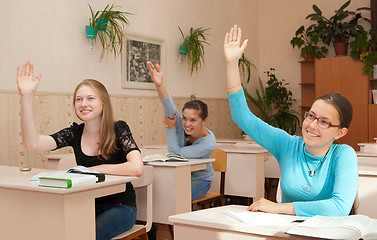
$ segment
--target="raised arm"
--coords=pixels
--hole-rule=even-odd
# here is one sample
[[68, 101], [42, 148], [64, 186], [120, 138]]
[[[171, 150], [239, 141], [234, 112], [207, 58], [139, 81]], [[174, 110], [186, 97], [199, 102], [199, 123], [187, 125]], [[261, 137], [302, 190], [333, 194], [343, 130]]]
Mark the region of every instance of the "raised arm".
[[163, 74], [159, 65], [160, 64], [156, 64], [156, 69], [154, 66], [149, 60], [147, 63], [149, 71], [151, 75], [152, 80], [155, 85], [158, 95], [161, 99], [165, 99], [168, 97], [168, 93], [163, 84]]
[[245, 49], [247, 45], [248, 39], [244, 40], [244, 41], [240, 47], [241, 37], [241, 28], [239, 28], [235, 24], [230, 30], [230, 32], [225, 34], [224, 45], [224, 54], [226, 63], [227, 75], [227, 83], [228, 93], [230, 94], [234, 93], [238, 91], [242, 88], [239, 71], [238, 66], [238, 61]]
[[51, 150], [56, 148], [56, 144], [54, 140], [51, 136], [45, 135], [39, 135], [36, 130], [35, 125], [33, 113], [33, 99], [34, 93], [38, 86], [42, 75], [38, 75], [34, 80], [33, 71], [33, 65], [28, 61], [23, 64], [22, 69], [19, 67], [17, 67], [17, 83], [19, 91], [21, 98], [21, 128], [23, 143], [26, 148], [30, 148], [36, 150]]

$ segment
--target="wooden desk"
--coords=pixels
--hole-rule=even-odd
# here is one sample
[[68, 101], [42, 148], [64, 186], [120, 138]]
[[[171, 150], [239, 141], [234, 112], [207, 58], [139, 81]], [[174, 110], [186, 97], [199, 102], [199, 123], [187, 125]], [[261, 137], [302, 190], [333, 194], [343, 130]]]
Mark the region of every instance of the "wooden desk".
[[372, 218], [377, 218], [377, 209], [375, 205], [376, 200], [377, 196], [377, 156], [370, 154], [364, 154], [366, 153], [360, 154], [358, 152], [358, 161], [359, 179], [358, 194], [359, 202], [359, 206], [356, 210], [356, 213], [366, 215]]
[[227, 206], [219, 207], [182, 214], [169, 217], [169, 221], [173, 222], [174, 228], [174, 239], [185, 240], [189, 240], [193, 239], [197, 240], [218, 239], [234, 239], [239, 240], [262, 239], [313, 239], [311, 238], [294, 236], [286, 234], [284, 234], [284, 231], [289, 225], [285, 227], [273, 227], [255, 226], [245, 223], [241, 223], [225, 214], [226, 209], [231, 209], [235, 211], [241, 208], [245, 209], [246, 206], [229, 205]]
[[125, 183], [138, 179], [137, 177], [112, 176], [106, 175], [105, 182], [68, 189], [64, 189], [39, 187], [37, 181], [29, 181], [32, 176], [42, 171], [52, 171], [47, 169], [33, 169], [28, 172], [21, 172], [19, 167], [11, 166], [0, 166], [0, 210], [2, 217], [0, 218], [1, 234], [1, 239], [30, 239], [47, 240], [54, 239], [59, 240], [68, 239], [70, 240], [95, 239], [95, 198], [120, 192], [125, 191]]
[[[264, 197], [265, 167], [265, 162], [270, 154], [267, 150], [255, 143], [247, 143], [246, 141], [239, 144], [226, 144], [218, 143], [217, 147], [227, 152], [227, 168], [225, 186], [225, 195], [238, 196], [247, 197], [257, 199]], [[216, 182], [215, 178], [213, 182]]]
[[[169, 216], [181, 213], [190, 212], [191, 210], [191, 172], [203, 169], [206, 167], [206, 163], [214, 161], [214, 159], [194, 159], [187, 162], [151, 162], [146, 164], [153, 166], [153, 221], [166, 224], [170, 224], [168, 220]], [[167, 154], [166, 145], [164, 149], [153, 148], [147, 149], [141, 149], [142, 155], [143, 157], [150, 154], [160, 153], [161, 154]], [[141, 216], [145, 216], [142, 209], [138, 209]], [[142, 196], [141, 193], [137, 196]], [[144, 197], [140, 197], [141, 200]]]
[[[234, 143], [217, 143], [217, 147], [227, 152], [227, 168], [225, 184], [225, 195], [248, 197], [258, 199], [264, 197], [265, 167], [265, 162], [270, 164], [268, 166], [278, 170], [273, 170], [274, 174], [280, 173], [278, 165], [275, 159], [268, 159], [268, 157], [272, 156], [268, 151], [259, 145], [250, 141], [242, 141]], [[153, 149], [157, 153], [165, 154], [167, 151], [167, 145], [147, 145], [142, 151], [142, 156], [145, 151], [149, 154], [153, 153]], [[219, 174], [215, 173], [210, 190], [219, 192]], [[279, 178], [280, 174], [275, 177]]]

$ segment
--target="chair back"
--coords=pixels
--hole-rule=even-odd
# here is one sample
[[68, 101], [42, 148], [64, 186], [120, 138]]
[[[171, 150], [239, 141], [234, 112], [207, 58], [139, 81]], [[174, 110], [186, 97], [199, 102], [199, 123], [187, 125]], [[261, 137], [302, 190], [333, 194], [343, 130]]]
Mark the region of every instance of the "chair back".
[[221, 149], [217, 148], [215, 148], [212, 153], [211, 156], [211, 158], [214, 158], [215, 160], [212, 164], [214, 171], [222, 172], [226, 172], [227, 164], [227, 155], [225, 151]]

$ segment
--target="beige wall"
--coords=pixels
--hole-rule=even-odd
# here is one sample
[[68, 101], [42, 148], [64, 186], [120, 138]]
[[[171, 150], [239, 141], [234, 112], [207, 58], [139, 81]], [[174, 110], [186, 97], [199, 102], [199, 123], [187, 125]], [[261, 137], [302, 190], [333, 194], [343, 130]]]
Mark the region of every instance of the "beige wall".
[[[16, 90], [16, 85], [14, 80], [16, 66], [21, 64], [29, 58], [35, 65], [35, 72], [44, 74], [39, 87], [39, 91], [71, 93], [76, 85], [85, 78], [94, 78], [104, 82], [110, 93], [143, 96], [156, 96], [155, 90], [121, 89], [121, 58], [115, 59], [110, 55], [101, 62], [97, 61], [101, 50], [100, 43], [95, 44], [93, 50], [89, 51], [89, 41], [85, 36], [84, 30], [90, 16], [90, 12], [86, 0], [68, 0], [64, 1], [38, 0], [29, 1], [21, 0], [2, 0], [0, 19], [3, 24], [1, 43], [0, 76], [0, 90]], [[186, 97], [193, 93], [200, 97], [221, 98], [226, 98], [225, 72], [222, 48], [224, 35], [235, 22], [242, 25], [246, 33], [250, 34], [250, 38], [254, 38], [258, 28], [257, 0], [246, 1], [242, 0], [229, 1], [225, 0], [213, 1], [191, 0], [164, 0], [160, 1], [146, 0], [116, 0], [115, 4], [122, 6], [122, 10], [133, 13], [129, 18], [131, 24], [127, 26], [126, 33], [146, 35], [153, 38], [164, 39], [166, 48], [165, 55], [166, 65], [164, 70], [167, 88], [173, 96], [181, 96]], [[178, 64], [179, 56], [178, 52], [179, 44], [183, 41], [177, 26], [180, 26], [187, 33], [190, 27], [202, 27], [210, 28], [211, 35], [208, 39], [211, 45], [205, 48], [205, 66], [199, 73], [195, 73], [190, 77], [186, 58]], [[88, 1], [95, 10], [103, 9], [111, 1], [97, 0]], [[255, 40], [253, 46], [249, 49], [256, 57], [258, 46]]]
[[[319, 0], [313, 1], [291, 0], [220, 0], [216, 1], [190, 0], [115, 0], [114, 4], [122, 6], [122, 10], [134, 13], [129, 18], [131, 23], [126, 29], [126, 33], [145, 35], [165, 40], [165, 63], [164, 74], [168, 92], [183, 103], [189, 95], [193, 93], [209, 102], [215, 125], [208, 124], [218, 137], [238, 137], [241, 131], [231, 123], [226, 97], [225, 67], [222, 48], [224, 35], [233, 24], [237, 23], [243, 29], [243, 37], [250, 39], [246, 54], [258, 68], [261, 75], [271, 67], [275, 67], [277, 77], [286, 79], [290, 84], [293, 95], [297, 100], [296, 109], [300, 104], [300, 80], [299, 49], [292, 49], [289, 42], [298, 26], [310, 24], [304, 18], [313, 11], [311, 7], [314, 1], [327, 17], [346, 0]], [[121, 58], [115, 59], [110, 55], [101, 62], [97, 61], [101, 51], [99, 43], [95, 44], [93, 50], [89, 52], [89, 41], [85, 36], [84, 28], [90, 15], [86, 0], [32, 0], [1, 0], [0, 19], [2, 36], [0, 40], [0, 90], [1, 94], [0, 111], [8, 115], [0, 120], [1, 148], [9, 148], [9, 155], [0, 157], [0, 164], [6, 164], [5, 157], [9, 158], [12, 165], [24, 165], [25, 161], [17, 156], [25, 151], [20, 141], [19, 122], [19, 104], [15, 79], [15, 68], [26, 60], [31, 60], [35, 65], [35, 73], [42, 73], [42, 79], [38, 90], [49, 104], [38, 106], [50, 116], [54, 112], [73, 114], [65, 105], [65, 98], [69, 98], [77, 84], [85, 78], [94, 78], [103, 82], [118, 103], [115, 108], [116, 115], [130, 122], [131, 128], [140, 144], [155, 144], [165, 140], [160, 134], [163, 128], [160, 122], [161, 111], [151, 107], [151, 99], [158, 102], [155, 90], [121, 89]], [[211, 45], [205, 48], [205, 66], [198, 72], [190, 76], [186, 59], [178, 63], [178, 47], [182, 40], [178, 29], [179, 25], [186, 33], [190, 27], [209, 27], [211, 35], [208, 40]], [[50, 125], [55, 127], [40, 129], [54, 131], [67, 125], [66, 120], [57, 122], [55, 117], [49, 117]], [[95, 10], [103, 9], [109, 1], [102, 0], [88, 1]], [[369, 6], [370, 0], [354, 0], [349, 8], [353, 10], [361, 6]], [[25, 158], [34, 166], [42, 166], [42, 162]], [[254, 76], [253, 82], [246, 87], [253, 93], [256, 83]], [[39, 126], [43, 125], [47, 119], [36, 116]], [[134, 109], [150, 109], [138, 117], [139, 112]], [[56, 106], [55, 97], [59, 99], [61, 106]], [[334, 56], [332, 48], [328, 56]], [[228, 127], [225, 132], [221, 125]], [[154, 120], [149, 122], [152, 116]]]

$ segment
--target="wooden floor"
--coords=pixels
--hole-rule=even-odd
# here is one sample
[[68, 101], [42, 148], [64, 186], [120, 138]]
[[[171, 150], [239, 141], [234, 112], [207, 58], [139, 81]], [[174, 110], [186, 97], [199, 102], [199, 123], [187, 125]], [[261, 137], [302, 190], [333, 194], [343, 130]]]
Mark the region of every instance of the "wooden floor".
[[158, 229], [157, 231], [157, 235], [156, 240], [173, 240], [173, 236], [172, 238], [169, 228], [169, 226], [165, 224], [160, 224]]

